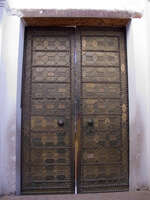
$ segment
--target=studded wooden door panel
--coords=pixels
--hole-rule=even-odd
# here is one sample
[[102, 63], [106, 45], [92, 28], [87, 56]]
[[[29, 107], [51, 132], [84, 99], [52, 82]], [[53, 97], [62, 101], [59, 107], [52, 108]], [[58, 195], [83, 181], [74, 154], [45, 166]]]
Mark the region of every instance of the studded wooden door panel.
[[128, 190], [128, 111], [127, 88], [127, 77], [124, 32], [120, 31], [90, 31], [81, 29], [81, 33], [80, 37], [81, 47], [81, 91], [80, 98], [81, 96], [81, 108], [80, 112], [81, 118], [80, 146], [79, 151], [80, 167], [78, 171], [78, 192], [82, 193], [91, 192], [100, 192], [121, 191]]
[[74, 140], [72, 132], [73, 127], [72, 123], [73, 117], [72, 113], [73, 83], [71, 76], [72, 70], [72, 54], [71, 29], [57, 29], [59, 30], [48, 29], [28, 28], [26, 33], [23, 81], [24, 79], [22, 103], [23, 108], [22, 125], [22, 194], [47, 193], [74, 193], [74, 153], [73, 142]]
[[70, 28], [27, 28], [26, 34], [24, 62], [22, 106], [23, 110], [22, 119], [22, 194], [38, 194], [47, 193], [51, 194], [64, 193], [74, 193], [76, 185], [78, 193], [101, 192], [123, 191], [128, 190], [128, 114], [127, 75], [124, 31], [120, 29], [109, 29], [93, 28], [89, 29], [83, 28], [78, 28], [74, 29]]

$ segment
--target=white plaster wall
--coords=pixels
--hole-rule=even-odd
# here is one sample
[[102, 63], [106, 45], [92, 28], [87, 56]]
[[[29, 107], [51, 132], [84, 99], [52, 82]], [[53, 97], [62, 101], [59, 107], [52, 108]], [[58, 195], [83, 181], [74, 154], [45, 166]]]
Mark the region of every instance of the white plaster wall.
[[[3, 21], [3, 9], [4, 8], [0, 7], [0, 74], [1, 72], [2, 61], [1, 59], [2, 55], [1, 57], [2, 42], [2, 35]], [[0, 134], [1, 132], [0, 137], [0, 158], [1, 156], [2, 148], [1, 144], [2, 138], [2, 126], [0, 121]], [[4, 80], [2, 75], [0, 75], [0, 85], [3, 85]], [[2, 185], [0, 181], [0, 195], [2, 192]], [[1, 161], [0, 163], [0, 170], [1, 168]], [[1, 103], [1, 97], [0, 99], [0, 105]], [[0, 172], [0, 176], [1, 178], [1, 174]], [[1, 108], [0, 111], [1, 113]]]
[[149, 174], [150, 167], [150, 163], [149, 159], [150, 153], [150, 97], [150, 73], [149, 68], [150, 64], [149, 53], [149, 45], [150, 47], [148, 29], [147, 23], [150, 18], [148, 16], [148, 9], [146, 3], [144, 14], [142, 19], [133, 19], [127, 30], [127, 39], [128, 61], [128, 66], [129, 88], [129, 110], [130, 116], [129, 114], [130, 121], [129, 125], [130, 131], [129, 130], [130, 138], [130, 185], [132, 190], [142, 190], [150, 188], [150, 172]]
[[21, 108], [21, 104], [22, 80], [23, 59], [24, 41], [24, 36], [25, 26], [23, 22], [24, 21], [20, 21], [20, 25], [19, 40], [19, 49], [17, 53], [18, 55], [18, 63], [17, 80], [17, 89], [16, 110], [17, 108], [16, 115], [17, 115], [16, 122], [16, 157], [16, 194], [20, 194], [21, 182], [21, 176], [20, 178], [21, 170], [21, 113], [22, 109]]
[[1, 56], [1, 52], [2, 40], [2, 34], [3, 20], [3, 9], [4, 8], [0, 7], [0, 54]]
[[[148, 0], [146, 6], [146, 25], [147, 31], [146, 29], [147, 35], [147, 45], [148, 49], [147, 52], [148, 56], [147, 54], [148, 58], [148, 67], [147, 71], [148, 75], [148, 86], [147, 84], [148, 90], [148, 96], [147, 103], [149, 106], [150, 107], [150, 1]], [[148, 167], [150, 172], [150, 158], [149, 160], [150, 154], [150, 116], [148, 116], [148, 126], [149, 124], [147, 131], [148, 136], [147, 139], [147, 144], [148, 160]], [[150, 188], [150, 177], [149, 179], [149, 190]], [[150, 110], [150, 108], [148, 109]]]
[[19, 38], [21, 21], [19, 17], [14, 16], [10, 16], [5, 10], [3, 16], [3, 24], [1, 41], [2, 41], [1, 45], [0, 68], [0, 111], [1, 115], [0, 122], [0, 182], [1, 194], [8, 194], [16, 192], [16, 119], [17, 115], [16, 111], [17, 99], [17, 81], [18, 67], [20, 63], [18, 59], [19, 53], [18, 55], [19, 49]]
[[92, 17], [113, 18], [129, 18], [131, 17], [140, 18], [144, 9], [145, 1], [147, 0], [104, 0], [94, 0], [90, 1], [84, 0], [80, 1], [80, 0], [73, 1], [67, 0], [60, 1], [60, 0], [51, 1], [47, 0], [39, 1], [31, 0], [8, 0], [8, 4], [10, 7], [13, 13], [15, 13], [19, 16], [30, 17]]
[[84, 0], [75, 0], [77, 1], [64, 0], [60, 1], [60, 0], [51, 1], [47, 0], [40, 1], [36, 1], [36, 3], [35, 4], [35, 0], [27, 0], [23, 1], [17, 0], [8, 0], [9, 4], [11, 8], [20, 9], [94, 9], [98, 10], [102, 9], [107, 10], [118, 10], [135, 11], [140, 11], [143, 9], [145, 0], [110, 0], [94, 0], [90, 1]]

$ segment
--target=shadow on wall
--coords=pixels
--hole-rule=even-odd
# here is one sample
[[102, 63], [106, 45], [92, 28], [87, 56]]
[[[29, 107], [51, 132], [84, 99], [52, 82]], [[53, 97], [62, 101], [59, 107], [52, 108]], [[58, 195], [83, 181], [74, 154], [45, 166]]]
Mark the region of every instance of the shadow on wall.
[[7, 89], [6, 73], [6, 69], [1, 59], [0, 64], [0, 111], [1, 115], [0, 122], [0, 180], [3, 180], [1, 181], [0, 182], [0, 194], [3, 193], [3, 187], [2, 183], [5, 183], [4, 176], [3, 177], [5, 165], [5, 156], [8, 154], [3, 150], [5, 149], [4, 144], [4, 139], [7, 127], [6, 124], [6, 106], [7, 91], [6, 93]]
[[134, 181], [134, 182], [135, 188], [136, 191], [140, 191], [149, 190], [148, 181], [148, 172], [149, 174], [147, 167], [147, 154], [146, 156], [147, 150], [146, 144], [147, 145], [146, 139], [147, 141], [146, 133], [147, 135], [146, 124], [146, 112], [144, 112], [146, 105], [142, 103], [142, 101], [137, 102], [138, 100], [139, 99], [135, 99], [136, 107], [136, 112], [134, 121], [131, 122], [130, 127], [130, 134], [129, 138], [130, 146], [129, 150], [130, 154], [130, 161], [129, 163], [131, 168], [130, 169], [130, 174], [131, 172], [134, 177], [130, 177], [133, 179], [130, 181]]

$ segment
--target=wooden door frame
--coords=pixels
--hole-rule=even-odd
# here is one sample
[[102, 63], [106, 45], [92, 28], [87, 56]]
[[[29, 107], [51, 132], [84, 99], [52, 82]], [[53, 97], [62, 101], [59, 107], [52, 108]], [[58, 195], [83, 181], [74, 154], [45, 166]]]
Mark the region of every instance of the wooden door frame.
[[46, 27], [46, 26], [50, 27], [55, 26], [55, 27], [76, 26], [82, 26], [86, 27], [90, 26], [95, 27], [119, 27], [119, 28], [128, 26], [126, 25], [132, 20], [129, 18], [101, 18], [91, 17], [93, 18], [87, 17], [23, 17], [23, 19], [25, 22], [26, 26], [38, 27], [38, 26], [42, 27]]

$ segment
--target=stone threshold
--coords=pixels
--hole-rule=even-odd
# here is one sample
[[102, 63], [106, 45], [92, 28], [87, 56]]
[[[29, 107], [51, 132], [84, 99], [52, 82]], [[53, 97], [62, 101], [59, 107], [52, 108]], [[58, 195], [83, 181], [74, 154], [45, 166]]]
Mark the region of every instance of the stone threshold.
[[0, 197], [0, 200], [150, 200], [150, 192], [146, 191], [144, 192], [124, 192], [106, 193], [102, 193], [86, 194], [68, 195], [32, 195], [12, 196], [14, 195]]

